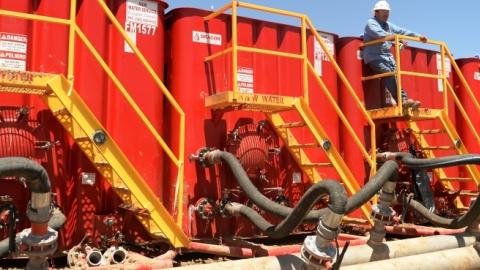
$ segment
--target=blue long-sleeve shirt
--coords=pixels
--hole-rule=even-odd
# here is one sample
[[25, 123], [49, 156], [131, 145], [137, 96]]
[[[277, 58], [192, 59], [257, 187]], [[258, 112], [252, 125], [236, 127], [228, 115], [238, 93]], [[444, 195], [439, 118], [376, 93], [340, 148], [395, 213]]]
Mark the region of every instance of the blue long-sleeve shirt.
[[[364, 42], [367, 42], [378, 39], [395, 34], [418, 37], [421, 35], [406, 29], [397, 26], [389, 22], [384, 22], [375, 17], [370, 19], [369, 19], [365, 28], [364, 36]], [[393, 44], [392, 40], [384, 42], [369, 46], [363, 48], [363, 54], [364, 62], [367, 63], [371, 62], [375, 60], [382, 59], [391, 63], [391, 64], [395, 64], [394, 58], [391, 52], [391, 48]]]

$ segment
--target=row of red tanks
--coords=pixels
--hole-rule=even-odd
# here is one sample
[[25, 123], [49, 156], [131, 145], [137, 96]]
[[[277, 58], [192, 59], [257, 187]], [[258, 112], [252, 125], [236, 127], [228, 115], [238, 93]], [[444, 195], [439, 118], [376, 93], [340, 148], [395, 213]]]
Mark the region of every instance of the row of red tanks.
[[[196, 155], [198, 150], [206, 147], [229, 151], [238, 158], [251, 180], [265, 196], [283, 205], [294, 206], [311, 184], [290, 155], [262, 112], [228, 111], [213, 111], [205, 107], [205, 97], [232, 89], [232, 61], [230, 53], [206, 63], [205, 58], [231, 46], [231, 20], [229, 15], [222, 15], [208, 22], [202, 18], [210, 12], [191, 8], [173, 9], [165, 15], [166, 2], [150, 0], [108, 0], [107, 5], [166, 84], [186, 114], [186, 156]], [[68, 219], [60, 231], [59, 251], [70, 249], [87, 237], [90, 245], [105, 249], [118, 242], [154, 253], [165, 247], [152, 241], [133, 215], [119, 207], [120, 201], [44, 104], [34, 96], [2, 94], [0, 108], [0, 157], [21, 156], [35, 160], [46, 168], [51, 179], [55, 202]], [[77, 37], [75, 44], [74, 87], [170, 212], [176, 216], [175, 199], [176, 170], [154, 139], [118, 92], [111, 80]], [[76, 14], [77, 24], [165, 139], [176, 153], [178, 143], [178, 117], [118, 32], [108, 20], [96, 1], [77, 1]], [[239, 217], [224, 217], [215, 209], [218, 202], [227, 199], [256, 208], [239, 188], [230, 171], [226, 167], [205, 168], [197, 163], [185, 160], [185, 181], [182, 230], [192, 239], [260, 238], [263, 234], [246, 219]], [[67, 74], [69, 30], [66, 26], [0, 15], [0, 69]], [[284, 96], [303, 96], [301, 60], [241, 51], [238, 57], [238, 87], [240, 92]], [[309, 94], [310, 106], [326, 130], [333, 144], [341, 153], [361, 187], [367, 182], [369, 169], [363, 158], [313, 77], [309, 75]], [[339, 37], [333, 33], [319, 32], [367, 108], [373, 109], [384, 105], [384, 97], [378, 80], [365, 83], [361, 79], [366, 73], [359, 55], [361, 42], [359, 38]], [[247, 18], [238, 18], [239, 45], [288, 53], [299, 53], [301, 49], [301, 35], [299, 27]], [[343, 84], [339, 83], [333, 65], [311, 35], [307, 39], [308, 56], [357, 133], [369, 145], [368, 128]], [[0, 1], [0, 9], [68, 19], [70, 14], [70, 0]], [[377, 134], [377, 144], [381, 151], [411, 151], [416, 145], [402, 123], [385, 122], [380, 125]], [[441, 108], [443, 87], [434, 79], [404, 77], [403, 84], [413, 98], [422, 101], [423, 107]], [[402, 52], [402, 66], [405, 70], [438, 74], [440, 67], [439, 52], [421, 48], [409, 47]], [[5, 179], [1, 184], [3, 202], [12, 202], [18, 210], [26, 209], [30, 194], [19, 180]], [[475, 95], [480, 95], [480, 60], [476, 58], [456, 60]], [[463, 142], [472, 153], [480, 150], [463, 119], [458, 117], [452, 101], [449, 115], [459, 131]], [[451, 69], [451, 64], [447, 63], [448, 77], [474, 124], [480, 121], [473, 105]], [[435, 195], [432, 202], [440, 214], [455, 215], [451, 198], [441, 194], [442, 189], [433, 178], [431, 190]], [[408, 173], [403, 174], [404, 192], [411, 193], [415, 190], [413, 176]], [[340, 179], [333, 168], [320, 169], [321, 177]], [[26, 214], [21, 214], [18, 230], [29, 226]], [[301, 225], [294, 233], [311, 232], [315, 226]], [[321, 153], [313, 153], [316, 162], [326, 162], [326, 156]], [[308, 141], [312, 135], [300, 129], [297, 135]], [[449, 169], [450, 174], [461, 176], [466, 173], [459, 169]], [[421, 129], [435, 129], [437, 124], [425, 123]], [[466, 185], [455, 188], [476, 191], [476, 187]], [[278, 219], [262, 212], [274, 224]], [[446, 144], [443, 137], [436, 144]], [[418, 222], [412, 214], [410, 222]], [[443, 155], [456, 153], [444, 150]], [[353, 217], [362, 217], [356, 211]]]

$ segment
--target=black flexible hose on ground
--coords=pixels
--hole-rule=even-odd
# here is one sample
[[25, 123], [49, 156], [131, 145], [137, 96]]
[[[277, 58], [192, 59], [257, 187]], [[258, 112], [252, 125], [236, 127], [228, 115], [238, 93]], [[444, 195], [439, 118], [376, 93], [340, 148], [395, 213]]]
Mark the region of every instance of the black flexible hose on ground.
[[[424, 169], [431, 169], [473, 164], [480, 165], [480, 155], [471, 154], [451, 156], [431, 159], [418, 159], [407, 153], [403, 153], [388, 153], [387, 156], [393, 157], [403, 163], [407, 168]], [[447, 228], [454, 229], [462, 228], [471, 225], [480, 215], [480, 200], [475, 200], [475, 202], [465, 214], [459, 217], [452, 219], [439, 216], [431, 212], [420, 203], [412, 199], [407, 203], [422, 216], [427, 219], [435, 225]]]
[[330, 201], [328, 207], [333, 213], [344, 216], [345, 212], [345, 208], [347, 203], [347, 195], [342, 185], [333, 180], [323, 180], [308, 189], [291, 213], [277, 225], [272, 225], [267, 221], [256, 211], [244, 205], [233, 203], [226, 205], [225, 210], [229, 213], [234, 215], [238, 213], [246, 217], [267, 235], [273, 238], [281, 238], [289, 235], [302, 221], [305, 216], [318, 200], [321, 199], [322, 195], [330, 195]]
[[[250, 180], [237, 158], [232, 153], [216, 150], [206, 154], [206, 159], [208, 159], [211, 164], [213, 164], [222, 160], [228, 165], [240, 187], [251, 200], [260, 208], [270, 213], [284, 218], [288, 216], [292, 213], [293, 209], [289, 207], [281, 205], [272, 201], [261, 193]], [[391, 179], [395, 179], [398, 171], [398, 164], [394, 161], [388, 161], [380, 167], [376, 174], [359, 192], [355, 194], [348, 200], [345, 215], [352, 212], [372, 198], [382, 187], [385, 183]], [[303, 222], [307, 222], [314, 223], [318, 222], [319, 218], [325, 214], [325, 209], [318, 210], [311, 210], [304, 217]]]

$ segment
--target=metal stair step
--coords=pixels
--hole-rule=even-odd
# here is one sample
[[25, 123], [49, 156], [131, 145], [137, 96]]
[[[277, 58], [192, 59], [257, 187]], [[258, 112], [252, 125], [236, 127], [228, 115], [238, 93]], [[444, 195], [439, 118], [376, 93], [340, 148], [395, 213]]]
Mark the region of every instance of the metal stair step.
[[288, 145], [288, 147], [297, 149], [302, 148], [317, 148], [319, 145], [316, 143], [307, 143], [305, 144], [292, 144]]
[[433, 129], [429, 130], [414, 130], [413, 133], [418, 134], [438, 134], [445, 133], [445, 130], [443, 129]]
[[455, 177], [444, 177], [446, 178], [441, 178], [440, 181], [457, 182], [469, 182], [474, 180], [475, 179], [471, 178]]
[[459, 196], [464, 196], [477, 197], [479, 194], [480, 193], [468, 190], [461, 190], [459, 194]]
[[305, 164], [301, 164], [302, 167], [330, 167], [334, 165], [331, 163], [307, 163]]
[[429, 146], [427, 147], [422, 147], [419, 149], [424, 150], [454, 150], [456, 149], [455, 146]]
[[303, 122], [289, 122], [291, 123], [287, 123], [276, 125], [276, 128], [295, 128], [304, 127], [305, 125], [305, 123]]
[[129, 211], [134, 213], [137, 215], [145, 217], [150, 217], [150, 211], [144, 208], [138, 207], [134, 205], [126, 203], [122, 203], [124, 204], [120, 204], [118, 207], [127, 211]]

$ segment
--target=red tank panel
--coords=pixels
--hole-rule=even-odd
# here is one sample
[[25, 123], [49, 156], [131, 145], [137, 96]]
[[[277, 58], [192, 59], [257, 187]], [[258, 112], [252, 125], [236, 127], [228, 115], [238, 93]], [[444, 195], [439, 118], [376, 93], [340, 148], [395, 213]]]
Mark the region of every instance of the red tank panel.
[[[457, 59], [456, 62], [470, 88], [477, 99], [480, 95], [480, 58], [465, 58], [463, 59]], [[480, 115], [466, 89], [461, 82], [460, 78], [455, 73], [454, 80], [454, 88], [460, 101], [473, 124], [477, 128], [476, 131], [480, 132], [479, 126], [480, 124]], [[470, 153], [480, 153], [480, 147], [467, 123], [459, 111], [457, 111], [457, 123], [456, 127], [463, 142]], [[462, 183], [461, 188], [465, 190], [477, 191], [477, 186], [472, 182]], [[460, 167], [460, 177], [469, 177], [468, 173], [464, 167]], [[479, 170], [480, 167], [476, 166]]]
[[[256, 167], [271, 168], [251, 179], [262, 192], [273, 199], [276, 197], [286, 203], [295, 204], [309, 185], [307, 180], [274, 133], [269, 124], [262, 124], [267, 119], [263, 113], [237, 111], [222, 113], [205, 109], [205, 96], [231, 90], [231, 54], [220, 57], [208, 64], [204, 63], [204, 58], [230, 47], [230, 16], [223, 15], [207, 23], [202, 18], [210, 12], [196, 9], [182, 8], [174, 10], [167, 14], [167, 82], [170, 90], [185, 111], [186, 117], [186, 155], [194, 154], [201, 147], [213, 147], [219, 149], [225, 149], [239, 156], [243, 152], [238, 149], [264, 145], [262, 152], [259, 148], [253, 158], [244, 158], [244, 164], [247, 168]], [[205, 237], [234, 235], [251, 237], [260, 234], [251, 224], [240, 219], [224, 219], [219, 216], [212, 220], [200, 218], [198, 214], [198, 205], [203, 210], [208, 203], [200, 199], [209, 198], [213, 201], [218, 200], [227, 195], [239, 202], [249, 205], [249, 200], [238, 189], [236, 182], [227, 170], [205, 169], [194, 163], [185, 164], [185, 197], [183, 230], [192, 237]], [[239, 52], [238, 62], [239, 76], [238, 84], [240, 92], [249, 92], [290, 96], [302, 96], [301, 69], [301, 61], [281, 57], [243, 52]], [[300, 28], [291, 26], [239, 17], [238, 32], [239, 45], [292, 53], [300, 53]], [[319, 87], [313, 87], [314, 78], [311, 76], [310, 100], [312, 108], [321, 121], [328, 119], [329, 123], [323, 123], [330, 134], [334, 143], [338, 144], [338, 118], [332, 114], [333, 108], [327, 106], [319, 93]], [[336, 76], [332, 73], [330, 63], [322, 60], [320, 50], [315, 50], [312, 36], [308, 41], [308, 57], [314, 62], [314, 52], [318, 53], [318, 64], [322, 65], [323, 71], [322, 77], [327, 85], [336, 89]], [[176, 169], [166, 164], [167, 171], [164, 200], [171, 212], [174, 212], [173, 202], [175, 187]], [[168, 131], [171, 145], [176, 146], [178, 142], [178, 117], [166, 104], [166, 115], [170, 121]], [[322, 32], [332, 45], [337, 36]], [[321, 176], [337, 178], [335, 173], [327, 171]], [[234, 140], [235, 134], [242, 133], [249, 134]], [[233, 142], [240, 145], [235, 148], [227, 146]], [[257, 128], [264, 131], [260, 137], [256, 133]], [[265, 162], [257, 162], [266, 158]], [[269, 181], [261, 181], [264, 177]], [[336, 99], [336, 90], [333, 94]]]

